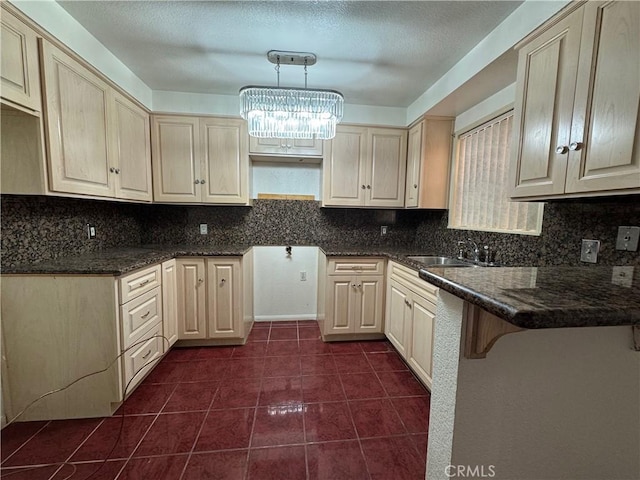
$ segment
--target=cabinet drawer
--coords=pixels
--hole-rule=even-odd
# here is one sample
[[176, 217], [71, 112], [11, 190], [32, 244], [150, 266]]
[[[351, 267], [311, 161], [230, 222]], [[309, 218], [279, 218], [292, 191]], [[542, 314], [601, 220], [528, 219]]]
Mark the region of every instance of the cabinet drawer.
[[159, 286], [150, 291], [121, 306], [121, 313], [123, 344], [125, 348], [136, 342], [143, 334], [147, 330], [154, 324], [162, 321], [162, 294]]
[[427, 282], [420, 278], [418, 272], [406, 266], [393, 262], [389, 262], [388, 273], [390, 279], [397, 281], [434, 304], [437, 303], [437, 297], [439, 288]]
[[[147, 332], [143, 337], [148, 339], [126, 352], [123, 356], [126, 394], [130, 394], [138, 383], [144, 378], [146, 374], [154, 368], [157, 363], [152, 361], [162, 355], [163, 347], [162, 328], [162, 324], [160, 321], [157, 325]], [[135, 380], [131, 381], [135, 376]]]
[[385, 259], [379, 258], [361, 258], [355, 257], [353, 258], [334, 258], [329, 260], [327, 273], [330, 275], [351, 275], [360, 273], [375, 274], [383, 274], [384, 272]]
[[161, 266], [158, 264], [122, 277], [119, 281], [120, 285], [120, 303], [121, 305], [161, 285]]

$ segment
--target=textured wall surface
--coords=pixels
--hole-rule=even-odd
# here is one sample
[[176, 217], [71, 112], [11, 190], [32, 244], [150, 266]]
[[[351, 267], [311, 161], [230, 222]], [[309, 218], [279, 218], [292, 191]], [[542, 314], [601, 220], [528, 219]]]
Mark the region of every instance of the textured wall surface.
[[613, 200], [604, 199], [549, 203], [545, 205], [542, 234], [538, 236], [520, 235], [447, 229], [448, 211], [425, 212], [422, 221], [417, 230], [414, 246], [417, 251], [457, 255], [457, 242], [470, 238], [480, 245], [489, 245], [497, 254], [497, 261], [505, 265], [514, 266], [571, 265], [586, 265], [580, 261], [580, 251], [581, 239], [595, 239], [601, 241], [598, 265], [640, 265], [640, 252], [615, 251], [615, 243], [618, 226], [625, 225], [640, 226], [640, 197], [634, 196]]
[[[70, 198], [3, 195], [1, 201], [1, 246], [0, 253], [3, 266], [41, 261], [62, 256], [82, 254], [113, 247], [141, 245], [140, 205], [124, 204], [105, 201], [79, 200]], [[96, 227], [97, 234], [95, 239], [87, 239], [86, 223], [90, 223]]]

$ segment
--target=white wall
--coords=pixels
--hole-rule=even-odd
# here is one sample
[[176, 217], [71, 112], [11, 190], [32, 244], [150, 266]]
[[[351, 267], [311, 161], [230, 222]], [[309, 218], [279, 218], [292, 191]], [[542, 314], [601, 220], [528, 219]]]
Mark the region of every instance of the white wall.
[[[257, 246], [253, 248], [254, 254], [254, 312], [256, 321], [281, 320], [315, 320], [317, 315], [318, 247], [310, 247], [292, 246], [292, 256], [286, 257], [285, 246]], [[300, 281], [300, 271], [306, 271], [307, 281]]]
[[316, 200], [321, 200], [321, 177], [322, 169], [320, 164], [294, 163], [282, 163], [257, 161], [252, 163], [252, 183], [251, 198], [256, 198], [259, 193], [283, 194], [298, 195], [313, 195]]
[[515, 103], [515, 95], [516, 85], [515, 82], [508, 86], [462, 113], [455, 118], [454, 127], [456, 134], [462, 133], [466, 129], [472, 126], [476, 125], [480, 122], [489, 120], [493, 116], [500, 111]]

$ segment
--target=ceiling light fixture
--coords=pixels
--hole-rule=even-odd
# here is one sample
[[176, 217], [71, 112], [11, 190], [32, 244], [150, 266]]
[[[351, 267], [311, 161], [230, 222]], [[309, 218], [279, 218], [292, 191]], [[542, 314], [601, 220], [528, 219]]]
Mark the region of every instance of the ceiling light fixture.
[[[247, 86], [240, 89], [240, 114], [248, 123], [248, 128], [250, 136], [266, 138], [330, 139], [334, 137], [337, 123], [342, 119], [344, 99], [342, 94], [334, 90], [307, 89], [307, 67], [315, 64], [317, 59], [314, 53], [291, 52], [271, 50], [266, 54], [270, 62], [276, 64], [277, 80], [277, 87]], [[304, 65], [305, 88], [292, 88], [280, 87], [280, 64]]]

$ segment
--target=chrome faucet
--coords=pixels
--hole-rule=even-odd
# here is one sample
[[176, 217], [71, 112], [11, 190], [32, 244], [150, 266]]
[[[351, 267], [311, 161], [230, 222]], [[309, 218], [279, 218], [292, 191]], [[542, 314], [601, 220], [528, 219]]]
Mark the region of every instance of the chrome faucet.
[[473, 245], [473, 261], [475, 262], [479, 262], [480, 252], [479, 248], [476, 242], [475, 242], [470, 238], [466, 241]]

